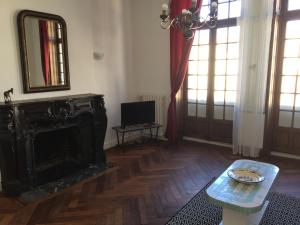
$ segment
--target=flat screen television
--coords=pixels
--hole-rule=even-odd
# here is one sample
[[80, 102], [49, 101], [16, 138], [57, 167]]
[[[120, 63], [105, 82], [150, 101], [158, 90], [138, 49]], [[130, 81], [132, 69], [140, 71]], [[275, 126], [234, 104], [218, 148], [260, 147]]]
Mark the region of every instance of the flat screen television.
[[141, 102], [121, 103], [121, 126], [123, 127], [131, 125], [144, 124], [151, 124], [155, 122], [155, 101], [145, 101]]

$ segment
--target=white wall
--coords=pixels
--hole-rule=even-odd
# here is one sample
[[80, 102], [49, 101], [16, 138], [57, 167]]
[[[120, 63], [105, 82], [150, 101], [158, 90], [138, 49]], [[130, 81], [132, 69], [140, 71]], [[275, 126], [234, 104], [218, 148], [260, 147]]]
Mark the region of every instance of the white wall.
[[[14, 92], [13, 99], [29, 99], [42, 97], [57, 96], [82, 93], [94, 92], [96, 88], [94, 73], [92, 51], [93, 53], [93, 31], [91, 28], [92, 15], [91, 14], [91, 5], [90, 1], [72, 0], [53, 0], [49, 1], [29, 0], [0, 0], [0, 12], [1, 36], [0, 44], [1, 48], [0, 54], [1, 72], [0, 93], [12, 87], [14, 88]], [[61, 16], [66, 20], [68, 31], [69, 57], [71, 81], [71, 90], [69, 91], [32, 94], [22, 94], [23, 90], [21, 76], [21, 70], [19, 52], [19, 48], [16, 17], [18, 12], [23, 9], [27, 9], [57, 14]], [[4, 96], [0, 95], [2, 101]]]
[[[160, 21], [159, 16], [163, 0], [53, 0], [49, 1], [39, 0], [0, 0], [0, 26], [2, 31], [0, 37], [0, 101], [3, 101], [2, 92], [14, 87], [13, 100], [29, 99], [76, 94], [91, 93], [104, 94], [108, 118], [108, 130], [105, 141], [105, 148], [112, 147], [116, 143], [115, 134], [111, 131], [111, 127], [120, 124], [120, 103], [136, 99], [138, 94], [153, 94], [169, 96], [170, 92], [169, 83], [169, 32], [162, 30], [159, 26]], [[23, 94], [16, 15], [22, 9], [27, 9], [61, 15], [67, 22], [70, 76], [71, 80], [71, 91], [65, 91], [28, 94]], [[94, 60], [93, 53], [105, 56], [100, 60]]]
[[[53, 0], [49, 1], [33, 0], [0, 0], [0, 26], [2, 30], [0, 38], [0, 66], [1, 70], [0, 77], [0, 101], [3, 101], [2, 92], [12, 87], [14, 88], [13, 100], [38, 98], [43, 97], [59, 96], [75, 94], [92, 93], [104, 94], [109, 122], [105, 146], [109, 147], [115, 143], [115, 137], [111, 131], [111, 126], [120, 124], [120, 103], [129, 99], [134, 95], [136, 87], [131, 79], [131, 41], [130, 37], [131, 33], [131, 22], [130, 20], [131, 0]], [[16, 17], [18, 12], [23, 9], [27, 9], [56, 14], [61, 16], [65, 19], [67, 24], [68, 38], [69, 62], [71, 85], [71, 91], [65, 91], [51, 92], [32, 94], [23, 94], [17, 27]], [[103, 60], [94, 60], [93, 56], [94, 52], [104, 54]]]
[[166, 107], [165, 111], [167, 114], [167, 108], [169, 103], [170, 87], [170, 55], [169, 32], [160, 28], [160, 20], [159, 16], [161, 12], [161, 8], [162, 4], [168, 2], [167, 0], [132, 0], [132, 29], [133, 51], [133, 72], [136, 83], [137, 90], [137, 94], [154, 94], [164, 96], [166, 96]]
[[134, 66], [133, 70], [135, 79], [136, 79], [138, 92], [155, 93], [157, 94], [170, 95], [170, 62], [169, 31], [160, 28], [160, 20], [159, 16], [161, 12], [161, 5], [169, 1], [163, 0], [132, 0], [133, 4], [132, 17], [133, 34], [132, 35], [134, 45], [133, 50], [133, 58]]
[[95, 51], [98, 53], [105, 54], [103, 60], [95, 62], [96, 77], [97, 89], [101, 90], [106, 96], [107, 111], [109, 126], [105, 146], [107, 148], [116, 144], [116, 136], [110, 127], [113, 126], [120, 125], [120, 103], [135, 99], [136, 95], [136, 87], [132, 73], [132, 51], [131, 28], [131, 0], [101, 0], [99, 1], [95, 1], [93, 9], [94, 20], [93, 25], [95, 33], [94, 40]]

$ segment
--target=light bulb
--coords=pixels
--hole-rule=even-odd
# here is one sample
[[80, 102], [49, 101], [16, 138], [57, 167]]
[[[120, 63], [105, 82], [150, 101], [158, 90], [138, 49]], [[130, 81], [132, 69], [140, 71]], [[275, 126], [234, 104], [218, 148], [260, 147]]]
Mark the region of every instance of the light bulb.
[[212, 9], [213, 8], [217, 8], [218, 6], [217, 2], [215, 1], [214, 0], [211, 4]]
[[192, 7], [195, 8], [196, 8], [197, 2], [197, 0], [192, 0]]
[[168, 4], [162, 4], [162, 10], [167, 11], [169, 7], [168, 8]]

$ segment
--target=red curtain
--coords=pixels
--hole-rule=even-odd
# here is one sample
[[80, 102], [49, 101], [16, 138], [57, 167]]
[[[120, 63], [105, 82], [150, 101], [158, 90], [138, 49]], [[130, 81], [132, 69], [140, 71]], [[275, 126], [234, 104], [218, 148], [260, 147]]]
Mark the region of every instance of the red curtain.
[[40, 37], [41, 56], [41, 57], [43, 73], [44, 77], [45, 85], [48, 85], [49, 79], [49, 73], [50, 69], [49, 62], [49, 41], [48, 30], [48, 26], [47, 21], [41, 20], [39, 21]]
[[[168, 118], [167, 125], [166, 136], [170, 142], [176, 142], [178, 139], [177, 123], [176, 108], [176, 95], [183, 83], [185, 76], [187, 72], [188, 62], [189, 56], [193, 41], [193, 38], [187, 41], [184, 38], [183, 34], [180, 30], [175, 28], [171, 28], [170, 35], [170, 67], [171, 71], [170, 75], [171, 91], [171, 101], [168, 110]], [[171, 10], [171, 18], [175, 17], [182, 12], [182, 9], [186, 9], [190, 8], [191, 4], [191, 0], [172, 0], [170, 8]], [[202, 0], [197, 0], [197, 7], [200, 8], [202, 4]]]

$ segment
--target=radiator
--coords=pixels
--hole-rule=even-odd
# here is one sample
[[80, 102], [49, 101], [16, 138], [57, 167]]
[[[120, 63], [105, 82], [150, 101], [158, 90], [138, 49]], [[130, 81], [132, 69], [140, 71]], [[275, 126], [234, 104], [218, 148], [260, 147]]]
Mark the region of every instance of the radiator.
[[162, 125], [163, 126], [161, 130], [160, 128], [160, 135], [163, 135], [165, 128], [165, 118], [166, 100], [165, 96], [156, 95], [148, 94], [140, 94], [137, 98], [141, 101], [155, 101], [155, 122]]

